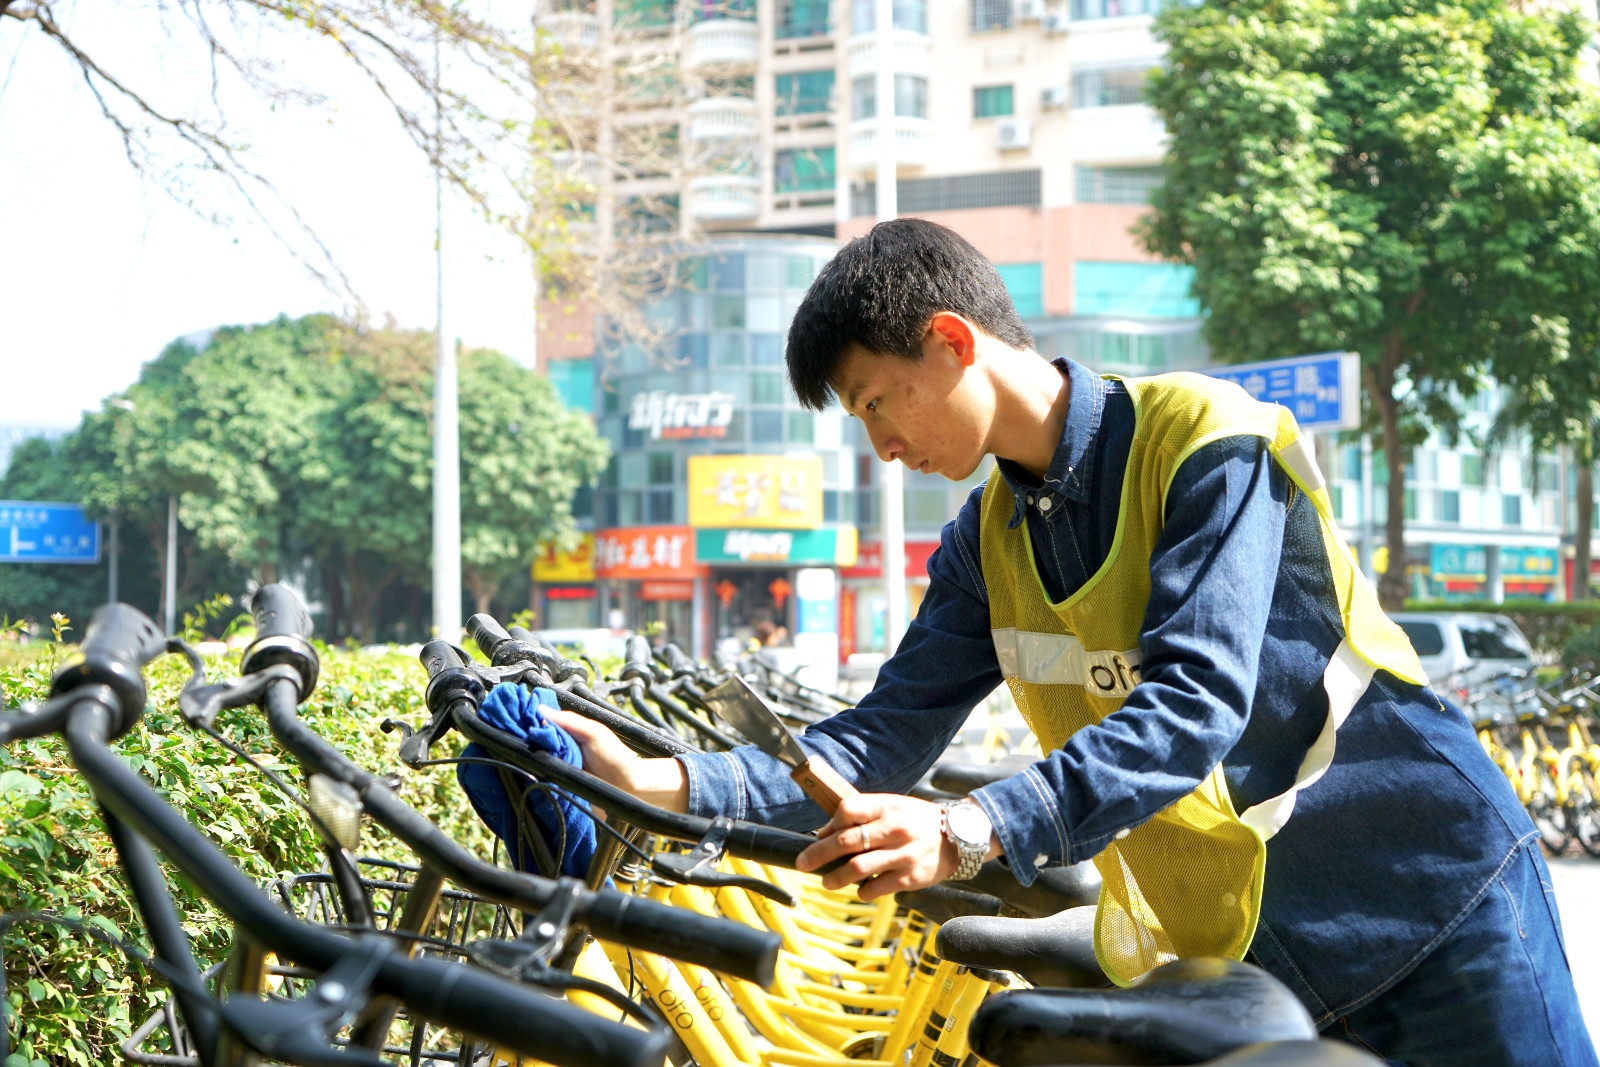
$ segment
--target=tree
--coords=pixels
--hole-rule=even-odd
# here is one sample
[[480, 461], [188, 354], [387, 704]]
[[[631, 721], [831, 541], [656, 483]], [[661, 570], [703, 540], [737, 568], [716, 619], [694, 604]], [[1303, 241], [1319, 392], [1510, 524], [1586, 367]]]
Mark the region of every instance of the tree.
[[[324, 104], [315, 84], [306, 84], [284, 72], [316, 46], [359, 71], [393, 112], [401, 130], [485, 216], [528, 237], [528, 204], [559, 201], [568, 176], [552, 162], [545, 133], [558, 108], [541, 94], [561, 52], [528, 32], [527, 7], [513, 4], [501, 12], [444, 0], [159, 0], [141, 13], [150, 33], [164, 35], [171, 57], [157, 78], [142, 83], [128, 73], [127, 54], [150, 43], [106, 34], [92, 13], [96, 5], [74, 5], [77, 21], [58, 18], [59, 0], [0, 0], [0, 27], [35, 32], [58, 49], [68, 68], [84, 80], [106, 121], [117, 131], [130, 166], [205, 218], [225, 219], [221, 204], [237, 206], [261, 219], [290, 252], [329, 288], [360, 305], [332, 252], [278, 190], [230, 116], [247, 97], [275, 108]], [[532, 246], [537, 258], [562, 253], [541, 243]], [[436, 76], [436, 48], [442, 53], [443, 76]]]
[[1195, 267], [1195, 293], [1206, 310], [1205, 334], [1218, 358], [1241, 362], [1337, 348], [1359, 351], [1369, 420], [1379, 428], [1387, 469], [1388, 568], [1378, 587], [1385, 607], [1396, 608], [1405, 596], [1403, 492], [1407, 453], [1434, 428], [1456, 433], [1460, 397], [1474, 393], [1488, 376], [1526, 381], [1566, 358], [1557, 325], [1580, 317], [1593, 258], [1580, 247], [1596, 230], [1593, 197], [1557, 204], [1553, 174], [1573, 175], [1560, 189], [1595, 183], [1594, 92], [1577, 77], [1591, 24], [1573, 12], [1520, 13], [1501, 0], [1454, 2], [1399, 0], [1237, 0], [1167, 8], [1156, 25], [1170, 49], [1168, 68], [1152, 76], [1151, 99], [1172, 133], [1164, 183], [1141, 230], [1148, 249]]
[[462, 454], [466, 457], [462, 488], [462, 573], [478, 612], [489, 612], [490, 601], [511, 574], [529, 569], [542, 544], [549, 542], [571, 549], [576, 535], [569, 505], [580, 487], [590, 483], [605, 467], [610, 451], [587, 417], [564, 406], [548, 379], [521, 369], [511, 359], [487, 349], [465, 352], [461, 361], [461, 396]]

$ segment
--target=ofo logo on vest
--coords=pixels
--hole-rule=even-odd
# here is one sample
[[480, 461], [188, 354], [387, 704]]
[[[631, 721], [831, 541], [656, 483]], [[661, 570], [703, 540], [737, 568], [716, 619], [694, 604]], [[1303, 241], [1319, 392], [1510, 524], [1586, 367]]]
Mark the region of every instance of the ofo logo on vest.
[[1075, 636], [1004, 629], [991, 631], [1003, 676], [1034, 684], [1080, 686], [1093, 695], [1108, 697], [1126, 697], [1141, 680], [1141, 654], [1137, 648], [1124, 651], [1086, 650]]

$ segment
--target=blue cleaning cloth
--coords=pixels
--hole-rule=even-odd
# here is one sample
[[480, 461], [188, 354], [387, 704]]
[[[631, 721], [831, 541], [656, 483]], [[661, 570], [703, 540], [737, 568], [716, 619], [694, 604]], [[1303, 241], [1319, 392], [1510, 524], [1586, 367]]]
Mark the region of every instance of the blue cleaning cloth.
[[[479, 711], [480, 718], [489, 725], [520, 738], [531, 749], [551, 752], [563, 761], [581, 769], [583, 760], [578, 745], [564, 729], [544, 717], [541, 707], [558, 707], [555, 691], [547, 688], [529, 689], [517, 684], [501, 683], [491, 690]], [[522, 776], [514, 776], [513, 790], [519, 795], [528, 791], [523, 801], [552, 853], [562, 847], [560, 874], [583, 879], [596, 849], [597, 834], [588, 802], [563, 794], [553, 798], [549, 789], [534, 787]], [[534, 849], [524, 842], [515, 809], [497, 768], [483, 763], [459, 763], [456, 776], [476, 812], [505, 845], [516, 868], [538, 874]], [[466, 757], [489, 757], [493, 754], [474, 742], [463, 751]]]

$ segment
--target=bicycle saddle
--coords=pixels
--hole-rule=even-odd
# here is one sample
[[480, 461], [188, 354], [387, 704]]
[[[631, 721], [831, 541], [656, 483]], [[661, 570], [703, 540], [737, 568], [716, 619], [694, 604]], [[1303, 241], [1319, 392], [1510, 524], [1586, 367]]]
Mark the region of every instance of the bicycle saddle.
[[1090, 861], [1070, 866], [1046, 868], [1039, 871], [1033, 883], [1027, 886], [1021, 885], [1009, 869], [996, 861], [989, 861], [982, 866], [977, 875], [965, 881], [947, 883], [951, 888], [987, 894], [998, 898], [1015, 911], [1034, 917], [1052, 916], [1067, 909], [1097, 904], [1102, 880], [1098, 871]]
[[939, 929], [935, 949], [940, 958], [964, 965], [1016, 972], [1035, 986], [1102, 989], [1111, 985], [1096, 959], [1093, 940], [1095, 907], [1076, 907], [1047, 918], [1012, 918], [973, 916], [952, 918]]
[[1310, 1015], [1287, 988], [1258, 967], [1226, 959], [1192, 958], [1161, 965], [1124, 990], [1041, 989], [1005, 992], [987, 999], [972, 1019], [968, 1038], [974, 1053], [999, 1067], [1031, 1067], [1063, 1063], [1127, 1065], [1197, 1064], [1263, 1041], [1315, 1041], [1317, 1034]]
[[992, 763], [982, 764], [954, 761], [936, 763], [930, 771], [926, 781], [935, 789], [959, 796], [964, 796], [979, 788], [1010, 777], [1020, 772], [1037, 761], [1039, 757], [1024, 755], [1008, 755]]
[[921, 913], [934, 922], [945, 923], [964, 916], [996, 917], [1003, 908], [1002, 902], [993, 896], [962, 890], [947, 884], [897, 894], [896, 899], [901, 906]]

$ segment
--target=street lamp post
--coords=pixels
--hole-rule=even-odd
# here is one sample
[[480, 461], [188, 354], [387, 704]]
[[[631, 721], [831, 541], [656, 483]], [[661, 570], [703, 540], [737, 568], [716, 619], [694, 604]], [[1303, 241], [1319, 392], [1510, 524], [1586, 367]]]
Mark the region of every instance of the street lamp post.
[[438, 89], [441, 72], [438, 37], [434, 41], [436, 126], [433, 158], [436, 199], [436, 358], [434, 392], [433, 493], [433, 620], [435, 633], [441, 638], [455, 642], [461, 630], [460, 479], [457, 374], [454, 346], [446, 333], [444, 288], [442, 141], [442, 105]]
[[[879, 222], [895, 219], [898, 215], [896, 161], [896, 124], [894, 82], [894, 47], [893, 0], [876, 0], [875, 21], [876, 49], [876, 217]], [[880, 483], [880, 523], [881, 559], [886, 601], [885, 632], [885, 652], [892, 656], [905, 630], [907, 602], [904, 541], [904, 467], [899, 461], [893, 461], [883, 466]]]

